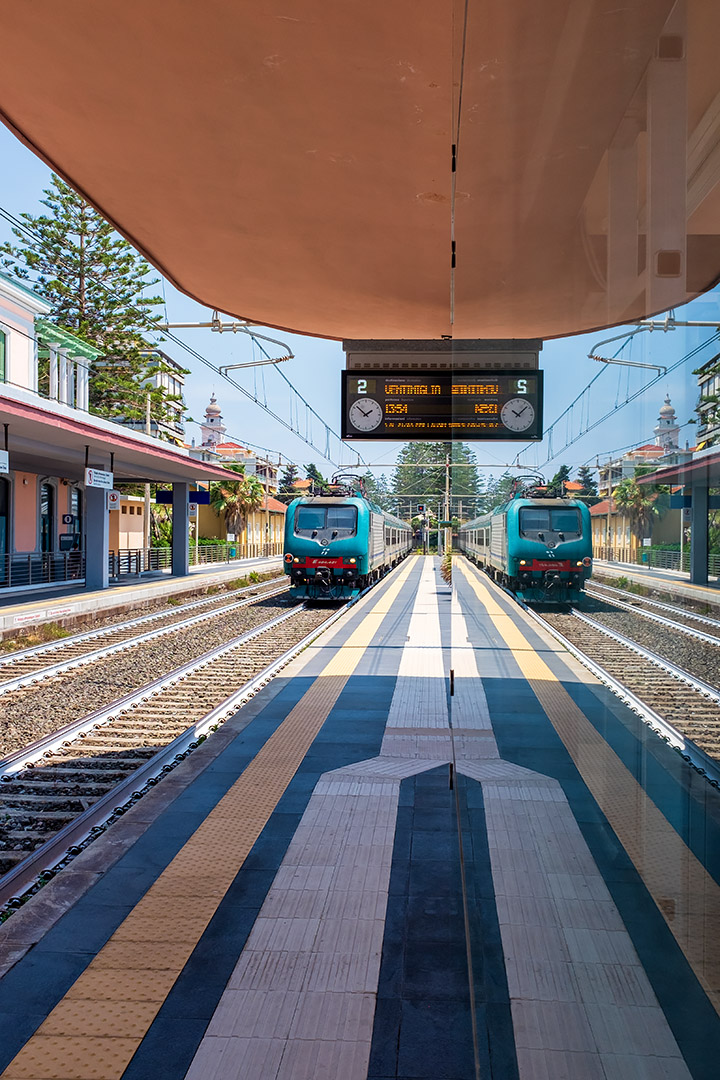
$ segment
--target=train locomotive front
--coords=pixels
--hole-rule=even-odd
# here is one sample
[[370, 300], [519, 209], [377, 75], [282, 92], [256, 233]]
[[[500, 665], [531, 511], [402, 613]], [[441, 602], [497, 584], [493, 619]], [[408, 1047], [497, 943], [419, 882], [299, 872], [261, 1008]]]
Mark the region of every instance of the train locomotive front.
[[461, 527], [458, 546], [476, 563], [487, 570], [491, 577], [510, 589], [527, 602], [570, 602], [578, 598], [592, 572], [592, 547], [590, 515], [587, 506], [580, 501], [564, 498], [516, 498]]
[[380, 577], [408, 554], [412, 543], [412, 533], [409, 525], [357, 494], [352, 496], [314, 496], [295, 499], [288, 507], [285, 526], [284, 571], [290, 577], [290, 595], [299, 599], [339, 600], [351, 598]]

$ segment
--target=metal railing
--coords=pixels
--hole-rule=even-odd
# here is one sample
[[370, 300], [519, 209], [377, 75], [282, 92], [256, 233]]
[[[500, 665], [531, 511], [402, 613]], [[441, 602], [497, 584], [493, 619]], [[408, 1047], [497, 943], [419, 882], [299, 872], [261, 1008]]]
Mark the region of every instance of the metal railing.
[[[690, 572], [690, 547], [684, 549], [682, 553], [678, 550], [659, 550], [638, 548], [632, 551], [625, 548], [609, 548], [602, 546], [595, 550], [595, 557], [611, 562], [632, 563], [642, 566], [660, 569]], [[712, 575], [720, 575], [720, 554], [708, 554], [708, 573]]]
[[32, 586], [56, 584], [72, 581], [79, 584], [83, 582], [85, 577], [85, 557], [82, 551], [71, 551], [67, 552], [31, 553], [16, 552], [0, 556], [0, 588], [19, 588]]
[[[222, 544], [212, 545], [189, 546], [189, 560], [191, 566], [200, 565], [226, 563], [247, 559], [282, 555], [283, 544], [279, 542], [255, 543], [227, 542]], [[171, 568], [171, 547], [158, 547], [154, 548], [123, 549], [109, 551], [109, 570], [111, 578], [116, 579], [124, 575], [140, 575], [144, 573], [161, 571]]]

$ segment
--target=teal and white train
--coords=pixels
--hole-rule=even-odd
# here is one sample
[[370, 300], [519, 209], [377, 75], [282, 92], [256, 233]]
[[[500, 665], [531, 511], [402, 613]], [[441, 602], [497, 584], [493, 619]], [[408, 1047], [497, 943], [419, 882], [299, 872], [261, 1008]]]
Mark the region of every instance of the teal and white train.
[[400, 562], [411, 551], [413, 536], [410, 524], [386, 512], [360, 494], [350, 496], [330, 496], [300, 497], [289, 504], [286, 516], [284, 551], [284, 572], [290, 576], [290, 592], [293, 597], [305, 599], [346, 599], [354, 596]]
[[461, 526], [457, 543], [458, 548], [497, 581], [528, 602], [569, 602], [578, 598], [592, 572], [592, 539], [590, 515], [587, 506], [582, 502], [565, 498], [525, 498], [517, 496], [507, 503]]

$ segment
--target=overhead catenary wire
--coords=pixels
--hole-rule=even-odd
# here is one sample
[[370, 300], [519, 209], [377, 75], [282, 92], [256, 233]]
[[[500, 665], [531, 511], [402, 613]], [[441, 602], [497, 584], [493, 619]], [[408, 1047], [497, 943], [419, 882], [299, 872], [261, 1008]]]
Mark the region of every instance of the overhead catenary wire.
[[[312, 407], [284, 373], [280, 372], [290, 389], [317, 418], [323, 426], [325, 433], [325, 448], [319, 446], [302, 434], [300, 427], [287, 422], [258, 397], [229, 375], [223, 372], [206, 357], [170, 331], [163, 331], [163, 336], [175, 344], [238, 390], [294, 435], [304, 441], [324, 459], [337, 468], [343, 467], [341, 462], [330, 457], [330, 437], [337, 439], [342, 453], [344, 446], [341, 438]], [[24, 222], [4, 208], [0, 206], [0, 216], [14, 228], [27, 235], [34, 244], [45, 248], [41, 237]], [[145, 326], [146, 332], [157, 335], [161, 333], [154, 325], [152, 320], [145, 312], [130, 303], [126, 309], [137, 317], [139, 322]], [[100, 280], [92, 275], [88, 275], [90, 281], [105, 292], [108, 297], [117, 299], [117, 295]], [[267, 357], [269, 356], [251, 332], [249, 335]], [[63, 270], [69, 268], [59, 259], [58, 264]], [[357, 450], [353, 449], [353, 453], [362, 460], [361, 456]]]
[[[576, 442], [616, 414], [689, 360], [693, 358], [704, 349], [720, 340], [720, 329], [700, 343], [664, 371], [659, 373], [631, 394], [628, 389], [625, 400], [614, 406], [597, 419], [591, 423], [588, 415], [585, 426], [580, 428], [576, 434], [567, 436], [564, 444], [554, 452], [552, 440], [554, 430], [570, 414], [574, 406], [589, 390], [608, 368], [601, 369], [550, 426], [545, 432], [548, 448], [545, 460], [533, 467], [542, 468], [551, 462]], [[516, 460], [519, 465], [519, 457], [531, 449], [537, 449], [537, 444], [529, 443], [519, 451]], [[626, 340], [614, 355], [618, 356], [627, 343]], [[525, 467], [530, 467], [528, 462]]]

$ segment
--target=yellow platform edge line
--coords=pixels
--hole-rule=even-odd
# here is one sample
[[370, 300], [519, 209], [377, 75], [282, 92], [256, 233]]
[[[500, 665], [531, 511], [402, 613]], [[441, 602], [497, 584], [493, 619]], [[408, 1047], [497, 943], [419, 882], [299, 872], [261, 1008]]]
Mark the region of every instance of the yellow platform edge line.
[[[273, 734], [68, 991], [3, 1072], [1, 1080], [67, 1080], [120, 1079], [209, 922], [356, 667], [407, 580], [416, 562], [409, 559], [398, 575], [378, 597], [355, 630], [337, 656], [333, 657]], [[172, 904], [174, 878], [186, 883], [189, 876], [198, 882], [197, 896], [186, 898], [180, 907]], [[137, 975], [152, 972], [153, 990], [149, 1000]], [[210, 896], [204, 889], [205, 874], [212, 876], [214, 887]], [[118, 999], [118, 982], [126, 989]], [[123, 1026], [128, 1035], [119, 1038]]]
[[575, 703], [558, 678], [537, 654], [517, 625], [499, 605], [492, 594], [492, 587], [476, 569], [459, 561], [455, 562], [509, 648], [521, 673], [528, 681], [540, 704], [641, 877], [670, 930], [716, 1010], [720, 1012], [720, 905], [720, 888], [629, 771]]

